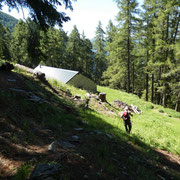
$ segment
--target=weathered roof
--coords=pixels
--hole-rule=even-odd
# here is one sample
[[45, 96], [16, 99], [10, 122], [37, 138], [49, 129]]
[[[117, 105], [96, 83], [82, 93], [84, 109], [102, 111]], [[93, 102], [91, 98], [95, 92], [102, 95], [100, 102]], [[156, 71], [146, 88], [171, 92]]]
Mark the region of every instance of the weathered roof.
[[45, 73], [46, 77], [51, 78], [57, 79], [58, 80], [64, 83], [66, 83], [72, 79], [77, 73], [78, 75], [78, 71], [69, 70], [57, 68], [46, 66], [38, 65], [34, 70], [34, 72], [41, 71], [39, 72]]

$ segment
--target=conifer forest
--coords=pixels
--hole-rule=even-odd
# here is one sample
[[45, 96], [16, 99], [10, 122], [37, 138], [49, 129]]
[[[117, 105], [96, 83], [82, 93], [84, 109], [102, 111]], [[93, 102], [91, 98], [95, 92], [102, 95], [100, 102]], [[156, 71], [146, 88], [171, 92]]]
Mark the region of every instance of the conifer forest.
[[[180, 0], [144, 0], [143, 5], [139, 6], [137, 0], [114, 0], [120, 10], [116, 17], [116, 24], [110, 20], [108, 25], [104, 30], [101, 21], [97, 24], [95, 37], [91, 40], [86, 37], [85, 33], [80, 33], [75, 25], [73, 29], [69, 34], [63, 30], [63, 26], [55, 27], [56, 21], [48, 21], [46, 27], [46, 22], [34, 15], [34, 19], [30, 17], [25, 20], [19, 20], [12, 30], [7, 27], [6, 23], [2, 23], [2, 13], [0, 19], [0, 59], [9, 61], [14, 63], [18, 63], [29, 67], [34, 68], [39, 64], [67, 69], [76, 70], [94, 80], [96, 84], [113, 88], [137, 95], [141, 98], [159, 105], [180, 111], [180, 35], [179, 31], [180, 11]], [[68, 17], [64, 17], [58, 25], [62, 25], [62, 21], [69, 21]], [[7, 1], [9, 6], [13, 6], [13, 1]]]

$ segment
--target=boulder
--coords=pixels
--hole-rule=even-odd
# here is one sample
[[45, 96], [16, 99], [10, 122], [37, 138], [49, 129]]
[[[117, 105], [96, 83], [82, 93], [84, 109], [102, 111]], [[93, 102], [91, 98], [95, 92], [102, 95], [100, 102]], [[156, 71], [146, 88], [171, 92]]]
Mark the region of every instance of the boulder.
[[76, 146], [72, 144], [67, 141], [57, 140], [56, 140], [54, 141], [48, 146], [48, 150], [54, 152], [55, 152], [57, 147], [59, 146], [64, 149], [74, 148]]
[[37, 164], [34, 169], [30, 176], [29, 180], [47, 180], [52, 179], [50, 180], [55, 180], [55, 179], [59, 173], [60, 171], [60, 165], [58, 164]]

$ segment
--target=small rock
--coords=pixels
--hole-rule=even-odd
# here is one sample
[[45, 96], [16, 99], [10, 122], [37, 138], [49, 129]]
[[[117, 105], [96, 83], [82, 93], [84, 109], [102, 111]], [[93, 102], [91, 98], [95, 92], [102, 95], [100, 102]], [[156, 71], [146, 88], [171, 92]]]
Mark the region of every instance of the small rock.
[[58, 164], [40, 164], [36, 165], [31, 175], [30, 174], [30, 179], [28, 180], [51, 180], [49, 179], [53, 180], [54, 179], [53, 177], [57, 175], [59, 173], [60, 169], [60, 165]]
[[97, 134], [104, 134], [100, 131], [96, 131]]
[[90, 93], [86, 93], [86, 97], [88, 98], [92, 98], [91, 97]]
[[81, 96], [79, 95], [75, 95], [74, 98], [76, 100], [80, 100], [81, 98]]
[[117, 163], [119, 163], [119, 161], [117, 159], [113, 158], [112, 159], [113, 161]]
[[51, 151], [55, 152], [56, 150], [56, 143], [58, 142], [55, 141], [53, 142], [49, 145], [48, 150]]
[[63, 125], [59, 124], [56, 126], [60, 129], [63, 127], [61, 126]]
[[16, 79], [7, 79], [9, 83], [10, 82], [16, 82]]
[[86, 175], [83, 176], [85, 177], [83, 178], [88, 179], [88, 176]]
[[49, 129], [44, 129], [42, 130], [46, 133], [53, 133], [53, 131]]
[[75, 135], [73, 136], [72, 137], [73, 140], [78, 140], [79, 138], [79, 137]]
[[8, 89], [16, 92], [25, 93], [25, 90], [14, 88], [10, 88]]
[[82, 128], [74, 128], [74, 130], [78, 131], [82, 131], [84, 129]]
[[82, 123], [88, 125], [89, 124], [88, 121], [83, 120]]
[[112, 135], [108, 134], [106, 134], [107, 137], [111, 139], [112, 139]]
[[61, 146], [61, 147], [65, 149], [69, 148], [73, 148], [76, 147], [72, 144], [71, 143], [59, 140], [58, 142], [57, 140], [57, 144]]
[[31, 92], [27, 92], [27, 96], [31, 99], [28, 99], [35, 102], [38, 102], [42, 100], [41, 98], [35, 95]]

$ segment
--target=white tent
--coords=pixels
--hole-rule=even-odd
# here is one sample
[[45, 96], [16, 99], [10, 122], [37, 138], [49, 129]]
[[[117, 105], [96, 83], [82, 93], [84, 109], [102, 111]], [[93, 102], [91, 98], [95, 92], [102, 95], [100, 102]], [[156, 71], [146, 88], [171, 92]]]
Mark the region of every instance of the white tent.
[[89, 91], [96, 92], [97, 90], [96, 84], [90, 79], [81, 74], [77, 71], [63, 69], [46, 66], [38, 65], [34, 70], [34, 72], [41, 72], [45, 74], [46, 78], [53, 79], [54, 79], [63, 83], [72, 85], [78, 88], [84, 89]]

